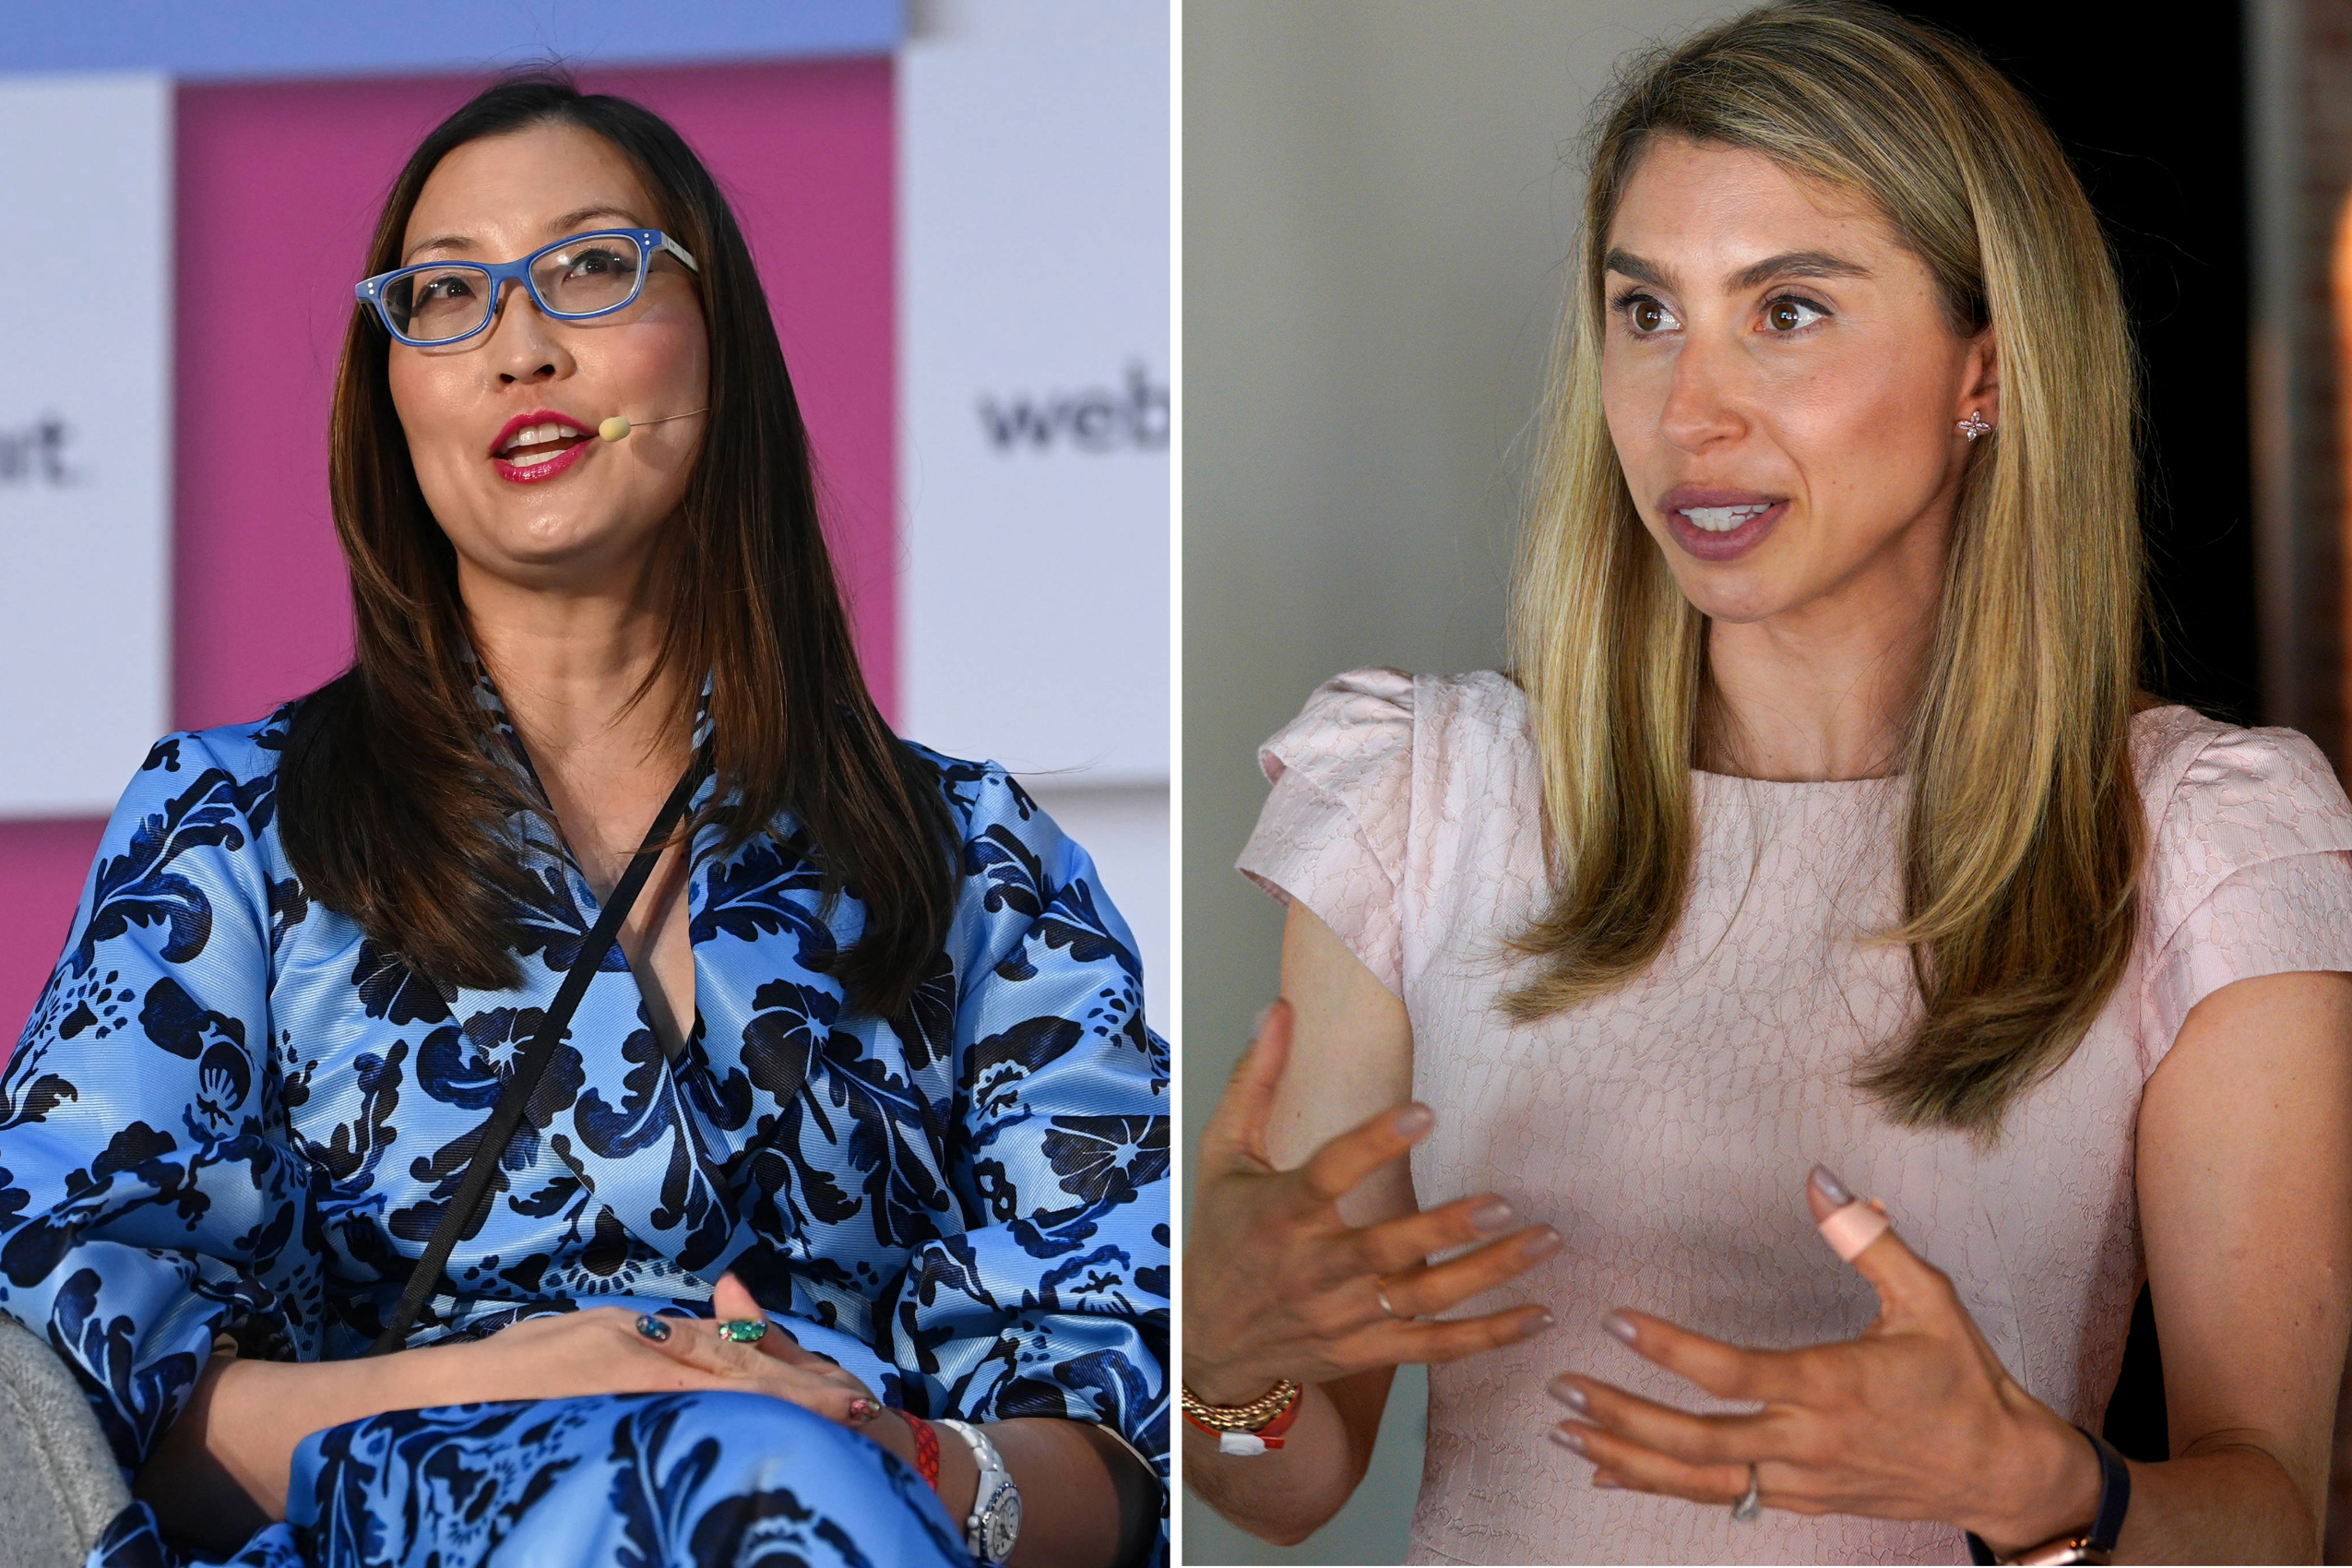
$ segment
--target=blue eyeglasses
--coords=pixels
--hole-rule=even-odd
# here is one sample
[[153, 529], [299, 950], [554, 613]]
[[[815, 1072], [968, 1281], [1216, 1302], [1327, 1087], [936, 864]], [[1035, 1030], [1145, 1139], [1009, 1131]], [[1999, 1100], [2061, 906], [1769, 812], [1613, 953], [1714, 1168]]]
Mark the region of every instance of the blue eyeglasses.
[[640, 295], [652, 257], [667, 251], [692, 272], [699, 267], [689, 253], [657, 229], [615, 229], [572, 235], [514, 262], [490, 265], [469, 262], [434, 262], [401, 267], [363, 280], [355, 287], [355, 298], [373, 306], [394, 339], [415, 348], [457, 343], [489, 326], [500, 292], [508, 281], [520, 281], [539, 309], [551, 318], [572, 321], [590, 319], [623, 310]]

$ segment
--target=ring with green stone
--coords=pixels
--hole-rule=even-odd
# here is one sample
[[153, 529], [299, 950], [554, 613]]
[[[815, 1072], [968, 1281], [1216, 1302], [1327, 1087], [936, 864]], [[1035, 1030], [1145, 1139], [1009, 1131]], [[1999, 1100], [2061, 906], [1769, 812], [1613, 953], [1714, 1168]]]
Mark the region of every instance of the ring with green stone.
[[768, 1330], [769, 1324], [764, 1320], [729, 1320], [719, 1324], [718, 1332], [722, 1338], [740, 1344], [754, 1344], [763, 1339]]

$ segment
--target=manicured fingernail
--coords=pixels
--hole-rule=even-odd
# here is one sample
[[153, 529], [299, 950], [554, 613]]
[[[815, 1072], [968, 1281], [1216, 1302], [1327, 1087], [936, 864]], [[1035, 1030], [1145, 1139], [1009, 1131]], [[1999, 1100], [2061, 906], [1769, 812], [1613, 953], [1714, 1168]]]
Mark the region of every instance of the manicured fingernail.
[[848, 1408], [848, 1413], [853, 1421], [863, 1423], [875, 1419], [879, 1413], [879, 1408], [871, 1400], [858, 1396], [850, 1401]]
[[1473, 1229], [1481, 1233], [1491, 1234], [1504, 1230], [1512, 1224], [1515, 1217], [1515, 1211], [1507, 1202], [1499, 1198], [1491, 1198], [1475, 1207], [1469, 1214], [1469, 1221]]
[[1558, 1232], [1549, 1227], [1540, 1227], [1530, 1230], [1521, 1243], [1523, 1254], [1531, 1260], [1547, 1256], [1559, 1250], [1562, 1243]]
[[764, 1338], [768, 1331], [769, 1325], [765, 1320], [739, 1320], [723, 1321], [719, 1326], [719, 1335], [725, 1339], [741, 1344], [754, 1344]]
[[1824, 1166], [1817, 1164], [1812, 1169], [1811, 1181], [1823, 1196], [1834, 1205], [1841, 1207], [1852, 1202], [1854, 1197], [1838, 1177]]
[[1572, 1429], [1562, 1426], [1556, 1426], [1550, 1430], [1550, 1435], [1556, 1443], [1580, 1455], [1586, 1455], [1586, 1443], [1582, 1435]]
[[658, 1317], [645, 1313], [637, 1318], [636, 1327], [641, 1336], [657, 1342], [666, 1341], [671, 1337], [672, 1329]]
[[1429, 1129], [1433, 1123], [1434, 1114], [1426, 1105], [1413, 1104], [1403, 1109], [1394, 1117], [1392, 1124], [1396, 1134], [1406, 1137], [1416, 1137]]
[[1603, 1472], [1596, 1472], [1591, 1483], [1594, 1488], [1601, 1490], [1621, 1490], [1621, 1482]]
[[1612, 1312], [1603, 1316], [1602, 1327], [1629, 1346], [1636, 1345], [1638, 1341], [1638, 1332], [1633, 1323], [1621, 1313]]
[[1555, 1320], [1548, 1311], [1543, 1311], [1523, 1324], [1518, 1336], [1523, 1338], [1531, 1337], [1553, 1328]]
[[1553, 1396], [1577, 1415], [1587, 1414], [1589, 1402], [1586, 1395], [1579, 1386], [1563, 1379], [1550, 1384], [1549, 1390]]

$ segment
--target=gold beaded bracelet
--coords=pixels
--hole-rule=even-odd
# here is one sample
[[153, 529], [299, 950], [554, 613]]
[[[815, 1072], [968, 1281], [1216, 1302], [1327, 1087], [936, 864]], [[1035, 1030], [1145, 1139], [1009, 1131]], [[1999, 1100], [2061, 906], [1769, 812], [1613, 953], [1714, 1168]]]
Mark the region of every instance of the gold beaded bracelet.
[[1300, 1384], [1284, 1377], [1266, 1394], [1248, 1403], [1237, 1406], [1217, 1406], [1199, 1399], [1188, 1387], [1180, 1385], [1180, 1400], [1182, 1412], [1207, 1427], [1219, 1431], [1256, 1432], [1275, 1422], [1297, 1400], [1302, 1391]]

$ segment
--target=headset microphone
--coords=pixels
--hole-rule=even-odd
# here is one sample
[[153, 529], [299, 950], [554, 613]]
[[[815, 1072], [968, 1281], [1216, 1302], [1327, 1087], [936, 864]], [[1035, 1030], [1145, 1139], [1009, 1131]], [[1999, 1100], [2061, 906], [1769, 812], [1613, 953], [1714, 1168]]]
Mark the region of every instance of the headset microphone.
[[633, 422], [625, 417], [615, 415], [605, 419], [599, 427], [598, 435], [607, 443], [617, 443], [629, 435], [634, 429], [707, 412], [707, 407], [680, 413]]

